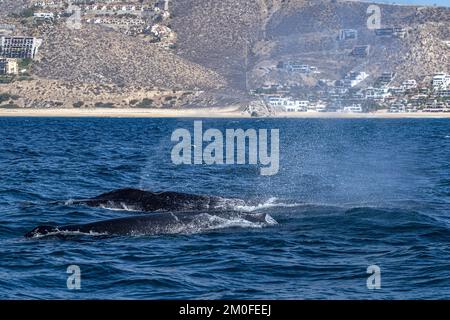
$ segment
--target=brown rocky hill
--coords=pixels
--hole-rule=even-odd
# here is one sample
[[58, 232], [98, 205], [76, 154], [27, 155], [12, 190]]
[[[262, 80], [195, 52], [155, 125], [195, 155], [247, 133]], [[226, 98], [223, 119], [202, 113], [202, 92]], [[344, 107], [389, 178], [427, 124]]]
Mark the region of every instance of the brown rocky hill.
[[0, 17], [3, 17], [12, 13], [18, 13], [29, 5], [30, 1], [28, 0], [0, 0]]
[[196, 0], [180, 0], [173, 3], [174, 18], [173, 22], [174, 30], [178, 33], [177, 51], [179, 55], [197, 63], [201, 64], [226, 76], [234, 86], [241, 89], [245, 87], [245, 73], [243, 69], [247, 55], [247, 50], [259, 35], [263, 21], [263, 11], [259, 1], [214, 0], [210, 1]]
[[[450, 58], [449, 51], [443, 41], [450, 39], [450, 8], [443, 8], [385, 5], [380, 5], [382, 27], [398, 26], [408, 29], [408, 35], [405, 39], [377, 37], [373, 31], [367, 28], [367, 9], [369, 4], [357, 2], [315, 1], [293, 11], [282, 7], [271, 20], [267, 27], [267, 41], [272, 43], [272, 50], [260, 59], [265, 59], [273, 62], [293, 60], [316, 66], [322, 71], [321, 77], [328, 78], [339, 78], [351, 70], [365, 70], [375, 76], [384, 71], [398, 72], [400, 78], [413, 78], [420, 80], [424, 75], [428, 75], [438, 72], [449, 72]], [[341, 42], [337, 41], [339, 29], [350, 28], [358, 30], [359, 35], [357, 40]], [[370, 45], [371, 52], [366, 59], [355, 58], [350, 55], [351, 49], [357, 45]], [[270, 74], [269, 78], [276, 82], [276, 77]], [[254, 81], [261, 84], [262, 76]]]
[[72, 30], [60, 25], [45, 34], [39, 62], [34, 65], [33, 72], [40, 77], [82, 83], [93, 83], [116, 84], [126, 86], [145, 86], [176, 89], [213, 89], [223, 87], [226, 83], [222, 77], [213, 71], [174, 54], [170, 51], [151, 44], [143, 39], [125, 36], [111, 30], [91, 25], [87, 25], [80, 30]]
[[[179, 36], [177, 54], [216, 71], [226, 77], [231, 87], [239, 89], [249, 89], [257, 87], [264, 83], [276, 83], [285, 80], [281, 74], [273, 70], [278, 61], [298, 61], [318, 67], [323, 78], [338, 79], [351, 70], [365, 70], [375, 76], [384, 71], [398, 72], [404, 78], [420, 78], [440, 71], [449, 71], [449, 52], [443, 41], [450, 39], [450, 9], [427, 7], [387, 5], [380, 4], [382, 27], [399, 26], [409, 29], [409, 35], [406, 39], [376, 37], [374, 31], [367, 28], [367, 9], [370, 3], [357, 1], [307, 0], [264, 0], [257, 1], [211, 0], [206, 2], [199, 0], [177, 0], [174, 5], [175, 18], [173, 24]], [[357, 41], [337, 42], [339, 30], [345, 28], [357, 29], [360, 35]], [[371, 45], [371, 54], [365, 59], [356, 59], [349, 54], [355, 45]]]

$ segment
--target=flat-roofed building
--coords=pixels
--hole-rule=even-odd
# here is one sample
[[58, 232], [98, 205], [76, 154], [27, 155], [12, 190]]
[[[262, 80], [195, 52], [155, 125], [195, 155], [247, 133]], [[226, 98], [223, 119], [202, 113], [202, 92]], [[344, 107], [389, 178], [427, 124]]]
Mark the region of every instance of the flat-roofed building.
[[375, 29], [375, 34], [378, 36], [393, 36], [394, 32], [394, 28], [390, 27], [386, 28], [383, 28]]
[[0, 36], [0, 57], [7, 58], [28, 58], [33, 59], [37, 56], [38, 49], [42, 43], [42, 40], [34, 37], [10, 36]]
[[0, 75], [13, 75], [18, 74], [19, 71], [17, 59], [5, 58], [0, 58]]
[[410, 80], [406, 80], [402, 83], [402, 87], [403, 86], [405, 90], [410, 90], [415, 89], [417, 88], [417, 84], [416, 80], [412, 79], [408, 79]]
[[348, 40], [356, 40], [358, 37], [358, 31], [354, 29], [341, 29], [339, 35], [339, 40], [343, 41]]
[[445, 73], [438, 73], [440, 74], [436, 74], [433, 76], [432, 85], [434, 90], [446, 89], [449, 85], [450, 87], [450, 75], [449, 75]]
[[361, 46], [355, 46], [352, 51], [351, 54], [352, 55], [359, 58], [363, 58], [367, 57], [370, 53], [370, 45], [365, 45]]
[[33, 16], [34, 18], [40, 20], [54, 20], [55, 16], [53, 12], [37, 12], [33, 14]]

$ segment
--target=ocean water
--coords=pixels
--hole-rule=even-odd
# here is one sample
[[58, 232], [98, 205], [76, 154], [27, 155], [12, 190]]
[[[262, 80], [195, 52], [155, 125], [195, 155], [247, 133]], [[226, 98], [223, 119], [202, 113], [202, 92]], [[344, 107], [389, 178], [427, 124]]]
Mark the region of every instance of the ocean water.
[[[339, 120], [286, 120], [282, 119], [246, 120], [204, 120], [204, 128], [228, 129], [247, 128], [280, 129], [280, 173], [274, 176], [260, 176], [257, 166], [174, 166], [170, 159], [172, 131], [178, 128], [192, 129], [194, 121], [186, 119], [52, 119], [0, 118], [0, 298], [5, 299], [450, 299], [450, 120], [366, 119]], [[59, 224], [84, 223], [137, 214], [132, 212], [73, 205], [70, 199], [84, 199], [122, 187], [132, 187], [155, 191], [169, 190], [242, 199], [248, 204], [235, 209], [251, 212], [268, 213], [279, 224], [263, 226], [226, 220], [219, 228], [207, 228], [167, 235], [117, 237], [82, 237], [25, 239], [23, 235], [38, 225], [53, 223]], [[81, 268], [81, 290], [67, 289], [67, 267], [75, 264]], [[381, 289], [369, 291], [367, 268], [376, 264], [381, 270]]]

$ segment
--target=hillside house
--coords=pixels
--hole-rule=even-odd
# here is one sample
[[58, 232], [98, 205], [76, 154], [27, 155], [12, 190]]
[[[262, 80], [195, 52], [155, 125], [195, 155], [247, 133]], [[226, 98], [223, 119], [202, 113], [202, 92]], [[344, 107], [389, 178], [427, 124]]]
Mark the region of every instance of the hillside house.
[[317, 72], [317, 68], [313, 66], [303, 64], [295, 62], [289, 62], [285, 65], [285, 69], [289, 72], [295, 72], [305, 74], [313, 73]]
[[449, 75], [445, 73], [434, 74], [432, 81], [432, 84], [433, 90], [438, 91], [436, 90], [447, 89], [450, 85], [450, 75]]
[[401, 95], [405, 93], [406, 91], [404, 87], [402, 86], [398, 87], [389, 87], [388, 89], [391, 94], [396, 95]]
[[55, 16], [54, 13], [50, 12], [37, 12], [33, 14], [33, 17], [37, 20], [54, 20]]
[[363, 108], [362, 108], [361, 104], [352, 104], [354, 105], [346, 106], [343, 108], [343, 112], [348, 113], [361, 113], [363, 112]]
[[326, 112], [327, 110], [327, 105], [321, 101], [318, 101], [314, 103], [310, 103], [307, 108], [307, 111], [310, 112]]
[[402, 83], [402, 87], [406, 90], [411, 90], [416, 89], [418, 85], [417, 84], [416, 80], [412, 79], [408, 80], [406, 80]]
[[354, 29], [341, 29], [339, 33], [339, 39], [340, 41], [351, 40], [356, 40], [358, 37], [358, 31]]
[[441, 89], [436, 92], [436, 95], [440, 97], [450, 97], [450, 88], [446, 88], [448, 89]]
[[426, 104], [424, 110], [423, 108], [423, 112], [433, 112], [431, 113], [440, 112], [450, 112], [450, 108], [448, 108], [448, 105], [444, 102], [439, 101], [435, 100], [428, 100]]
[[391, 94], [388, 88], [367, 88], [365, 92], [366, 99], [368, 99], [376, 101], [383, 101], [392, 95]]
[[103, 15], [136, 15], [141, 16], [146, 8], [146, 7], [140, 4], [119, 3], [113, 4], [101, 4], [96, 3], [92, 4], [89, 4], [81, 6], [81, 10], [86, 14]]
[[[67, 2], [68, 1], [60, 0], [31, 0], [32, 4], [34, 7], [43, 8], [62, 8], [66, 6]], [[77, 3], [75, 2], [77, 1], [72, 1], [73, 4]]]
[[353, 56], [359, 58], [365, 58], [369, 56], [370, 52], [370, 45], [365, 45], [361, 46], [355, 46], [352, 51], [351, 54]]
[[389, 86], [392, 82], [394, 79], [396, 75], [394, 72], [383, 72], [377, 79], [375, 85], [377, 87], [389, 87]]
[[295, 100], [290, 97], [273, 96], [269, 96], [267, 99], [268, 104], [275, 109], [282, 112], [302, 112], [307, 111], [307, 109], [309, 105], [309, 101], [305, 101]]
[[0, 58], [0, 75], [15, 75], [19, 73], [19, 69], [17, 59], [7, 58]]
[[407, 33], [407, 31], [405, 28], [401, 27], [387, 27], [389, 28], [385, 28], [375, 29], [375, 32], [376, 36], [381, 37], [395, 37], [402, 38], [406, 37]]

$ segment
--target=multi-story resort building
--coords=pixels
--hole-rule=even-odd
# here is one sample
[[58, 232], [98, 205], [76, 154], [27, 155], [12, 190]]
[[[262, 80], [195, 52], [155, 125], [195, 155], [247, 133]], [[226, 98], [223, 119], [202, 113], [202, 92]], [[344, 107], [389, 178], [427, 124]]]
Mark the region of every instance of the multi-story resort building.
[[32, 37], [12, 36], [0, 36], [0, 57], [5, 58], [27, 58], [34, 59], [43, 40]]

